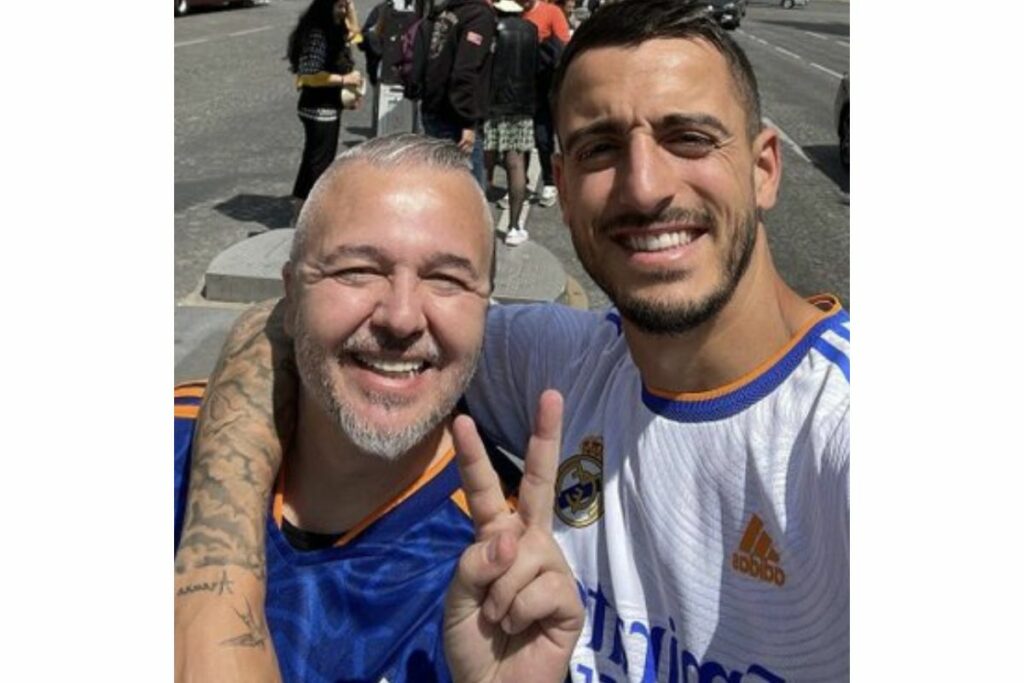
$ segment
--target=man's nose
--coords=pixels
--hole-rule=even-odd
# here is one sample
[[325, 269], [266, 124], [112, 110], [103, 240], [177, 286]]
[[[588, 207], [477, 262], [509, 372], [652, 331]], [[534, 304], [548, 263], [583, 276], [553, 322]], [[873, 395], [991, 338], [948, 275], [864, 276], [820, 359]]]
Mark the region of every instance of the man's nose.
[[661, 147], [653, 136], [642, 132], [636, 132], [630, 136], [626, 152], [623, 156], [618, 169], [616, 181], [620, 201], [629, 208], [643, 214], [655, 213], [671, 203], [681, 181], [677, 174], [678, 169], [671, 163], [668, 152]]
[[422, 332], [426, 327], [426, 317], [424, 309], [423, 288], [419, 286], [419, 279], [410, 273], [396, 273], [390, 280], [390, 285], [378, 303], [372, 319], [373, 324], [386, 330], [396, 339], [404, 339]]

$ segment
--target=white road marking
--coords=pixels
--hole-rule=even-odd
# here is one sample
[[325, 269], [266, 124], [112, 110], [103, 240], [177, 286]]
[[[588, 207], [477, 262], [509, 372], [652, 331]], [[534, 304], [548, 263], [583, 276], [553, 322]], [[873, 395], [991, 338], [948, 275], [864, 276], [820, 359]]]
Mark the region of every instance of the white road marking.
[[836, 42], [841, 45], [848, 47], [849, 47], [849, 43], [844, 41], [841, 41], [837, 40]]
[[227, 36], [234, 37], [256, 33], [268, 30], [274, 27], [269, 25], [267, 26], [259, 27], [252, 29], [230, 33]]
[[775, 50], [782, 53], [801, 60], [804, 59], [799, 55], [778, 46], [774, 46]]
[[816, 63], [810, 63], [810, 66], [817, 69], [822, 71], [838, 79], [842, 79], [842, 75], [834, 71], [827, 68]]
[[806, 34], [814, 37], [819, 39], [828, 41], [829, 39], [828, 37], [814, 32], [808, 31], [804, 31]]
[[261, 32], [274, 28], [274, 26], [269, 25], [231, 33], [222, 36], [210, 37], [176, 43], [175, 42], [174, 48], [204, 43], [221, 38], [236, 37]]
[[764, 122], [768, 125], [773, 127], [778, 131], [780, 136], [796, 153], [800, 157], [807, 162], [811, 164], [811, 161], [796, 142], [786, 134], [784, 130], [766, 117], [764, 117]]

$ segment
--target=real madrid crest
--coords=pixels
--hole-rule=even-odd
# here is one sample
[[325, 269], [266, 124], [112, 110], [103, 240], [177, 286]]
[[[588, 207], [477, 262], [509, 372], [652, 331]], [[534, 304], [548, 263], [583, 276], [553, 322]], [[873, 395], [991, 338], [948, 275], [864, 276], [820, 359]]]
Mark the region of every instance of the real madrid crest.
[[600, 517], [603, 511], [602, 489], [603, 485], [603, 440], [601, 436], [588, 436], [583, 439], [578, 453], [567, 459], [559, 468], [556, 483], [556, 491], [555, 512], [562, 521], [568, 525], [579, 528], [590, 525]]

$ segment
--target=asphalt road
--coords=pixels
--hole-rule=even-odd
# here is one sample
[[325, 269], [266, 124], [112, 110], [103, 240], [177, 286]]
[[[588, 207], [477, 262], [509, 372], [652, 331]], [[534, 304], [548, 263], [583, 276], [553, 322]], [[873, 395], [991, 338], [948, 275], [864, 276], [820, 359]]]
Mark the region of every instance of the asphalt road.
[[[287, 225], [290, 214], [288, 199], [302, 148], [302, 128], [295, 114], [296, 95], [283, 57], [287, 36], [307, 0], [272, 0], [270, 5], [253, 8], [202, 10], [175, 20], [175, 302], [197, 290], [208, 263], [221, 251], [254, 232]], [[808, 8], [787, 10], [761, 3], [752, 5], [735, 37], [749, 54], [761, 86], [764, 117], [783, 132], [784, 179], [779, 204], [766, 218], [777, 267], [788, 281], [801, 293], [833, 292], [849, 306], [849, 180], [839, 164], [832, 110], [840, 76], [849, 65], [849, 4], [813, 0]], [[580, 268], [556, 208], [533, 207], [529, 219], [530, 236], [551, 250], [582, 285], [593, 308], [608, 302]], [[343, 115], [342, 146], [354, 144], [372, 135], [369, 107]], [[367, 14], [375, 0], [355, 0], [361, 18]]]

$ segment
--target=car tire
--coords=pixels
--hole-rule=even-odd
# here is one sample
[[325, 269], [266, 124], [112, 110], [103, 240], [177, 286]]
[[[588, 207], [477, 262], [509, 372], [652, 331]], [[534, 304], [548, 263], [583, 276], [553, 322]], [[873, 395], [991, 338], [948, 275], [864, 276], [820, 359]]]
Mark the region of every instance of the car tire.
[[849, 173], [850, 163], [850, 118], [849, 106], [843, 110], [840, 120], [839, 132], [839, 152], [840, 160], [845, 170]]
[[179, 16], [183, 15], [187, 13], [189, 8], [188, 0], [174, 0], [174, 10], [175, 16]]
[[795, 4], [795, 0], [782, 0], [781, 5], [782, 7], [786, 9], [790, 9], [794, 8]]

